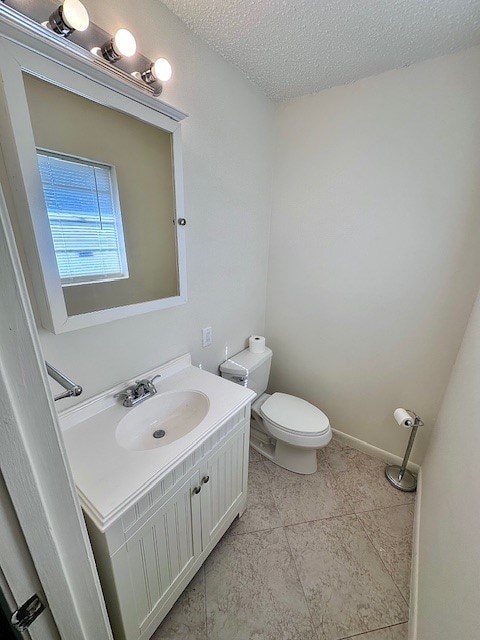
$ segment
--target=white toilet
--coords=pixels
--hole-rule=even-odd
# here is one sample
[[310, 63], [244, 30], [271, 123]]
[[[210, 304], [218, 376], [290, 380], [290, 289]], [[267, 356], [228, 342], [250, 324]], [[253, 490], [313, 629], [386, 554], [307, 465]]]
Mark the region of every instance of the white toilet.
[[272, 355], [272, 351], [267, 348], [261, 353], [252, 353], [248, 348], [220, 364], [220, 370], [222, 377], [247, 387], [256, 392], [257, 397], [252, 406], [252, 415], [250, 443], [252, 447], [271, 461], [284, 468], [300, 474], [310, 474], [316, 472], [317, 468], [316, 450], [327, 445], [333, 437], [328, 417], [319, 409], [306, 401], [294, 396], [282, 393], [265, 394], [268, 384]]

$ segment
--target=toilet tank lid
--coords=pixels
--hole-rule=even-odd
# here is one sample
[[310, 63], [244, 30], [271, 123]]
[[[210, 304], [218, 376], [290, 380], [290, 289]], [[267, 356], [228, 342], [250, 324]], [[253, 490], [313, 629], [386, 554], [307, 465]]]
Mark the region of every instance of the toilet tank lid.
[[264, 352], [260, 353], [253, 353], [248, 349], [246, 349], [224, 361], [220, 366], [221, 373], [236, 375], [248, 376], [250, 372], [254, 370], [259, 366], [272, 357], [272, 352], [267, 346]]

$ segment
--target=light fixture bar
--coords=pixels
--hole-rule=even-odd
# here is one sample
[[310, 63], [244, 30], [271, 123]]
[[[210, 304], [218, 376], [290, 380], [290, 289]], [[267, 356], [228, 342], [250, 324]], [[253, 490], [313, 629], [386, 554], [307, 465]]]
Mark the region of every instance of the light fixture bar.
[[[69, 52], [89, 61], [106, 72], [124, 82], [128, 83], [131, 87], [146, 93], [155, 98], [159, 96], [162, 90], [162, 84], [158, 82], [150, 84], [141, 77], [141, 73], [153, 64], [152, 60], [137, 51], [130, 58], [124, 55], [113, 64], [103, 57], [100, 49], [103, 44], [111, 41], [113, 36], [91, 21], [85, 31], [75, 30], [67, 37], [54, 32], [51, 27], [45, 28], [45, 22], [52, 13], [52, 4], [50, 0], [0, 0], [0, 22], [4, 19], [27, 29], [37, 37], [47, 41], [56, 48], [60, 47]], [[97, 54], [93, 56], [92, 51], [97, 48]]]

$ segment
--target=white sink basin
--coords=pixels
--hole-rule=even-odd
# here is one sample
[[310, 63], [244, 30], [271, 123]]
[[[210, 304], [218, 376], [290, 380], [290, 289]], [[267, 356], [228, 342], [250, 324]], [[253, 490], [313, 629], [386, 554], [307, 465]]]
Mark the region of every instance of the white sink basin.
[[129, 412], [118, 424], [115, 434], [117, 443], [125, 449], [141, 451], [164, 447], [191, 432], [206, 417], [209, 407], [209, 398], [201, 392], [190, 390], [160, 393], [146, 400], [141, 404], [133, 408]]

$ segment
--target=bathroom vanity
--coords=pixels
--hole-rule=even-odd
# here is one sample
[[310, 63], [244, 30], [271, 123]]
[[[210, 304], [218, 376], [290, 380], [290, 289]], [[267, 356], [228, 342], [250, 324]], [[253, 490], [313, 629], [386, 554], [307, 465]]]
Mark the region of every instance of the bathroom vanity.
[[[162, 376], [156, 384], [158, 394], [131, 408], [125, 408], [115, 396], [125, 385], [118, 387], [62, 413], [60, 417], [65, 444], [84, 513], [110, 617], [116, 640], [148, 639], [237, 515], [245, 510], [248, 467], [250, 404], [255, 395], [252, 391], [192, 366], [189, 355], [184, 355], [140, 377]], [[165, 431], [165, 437], [153, 438], [153, 432]]]

